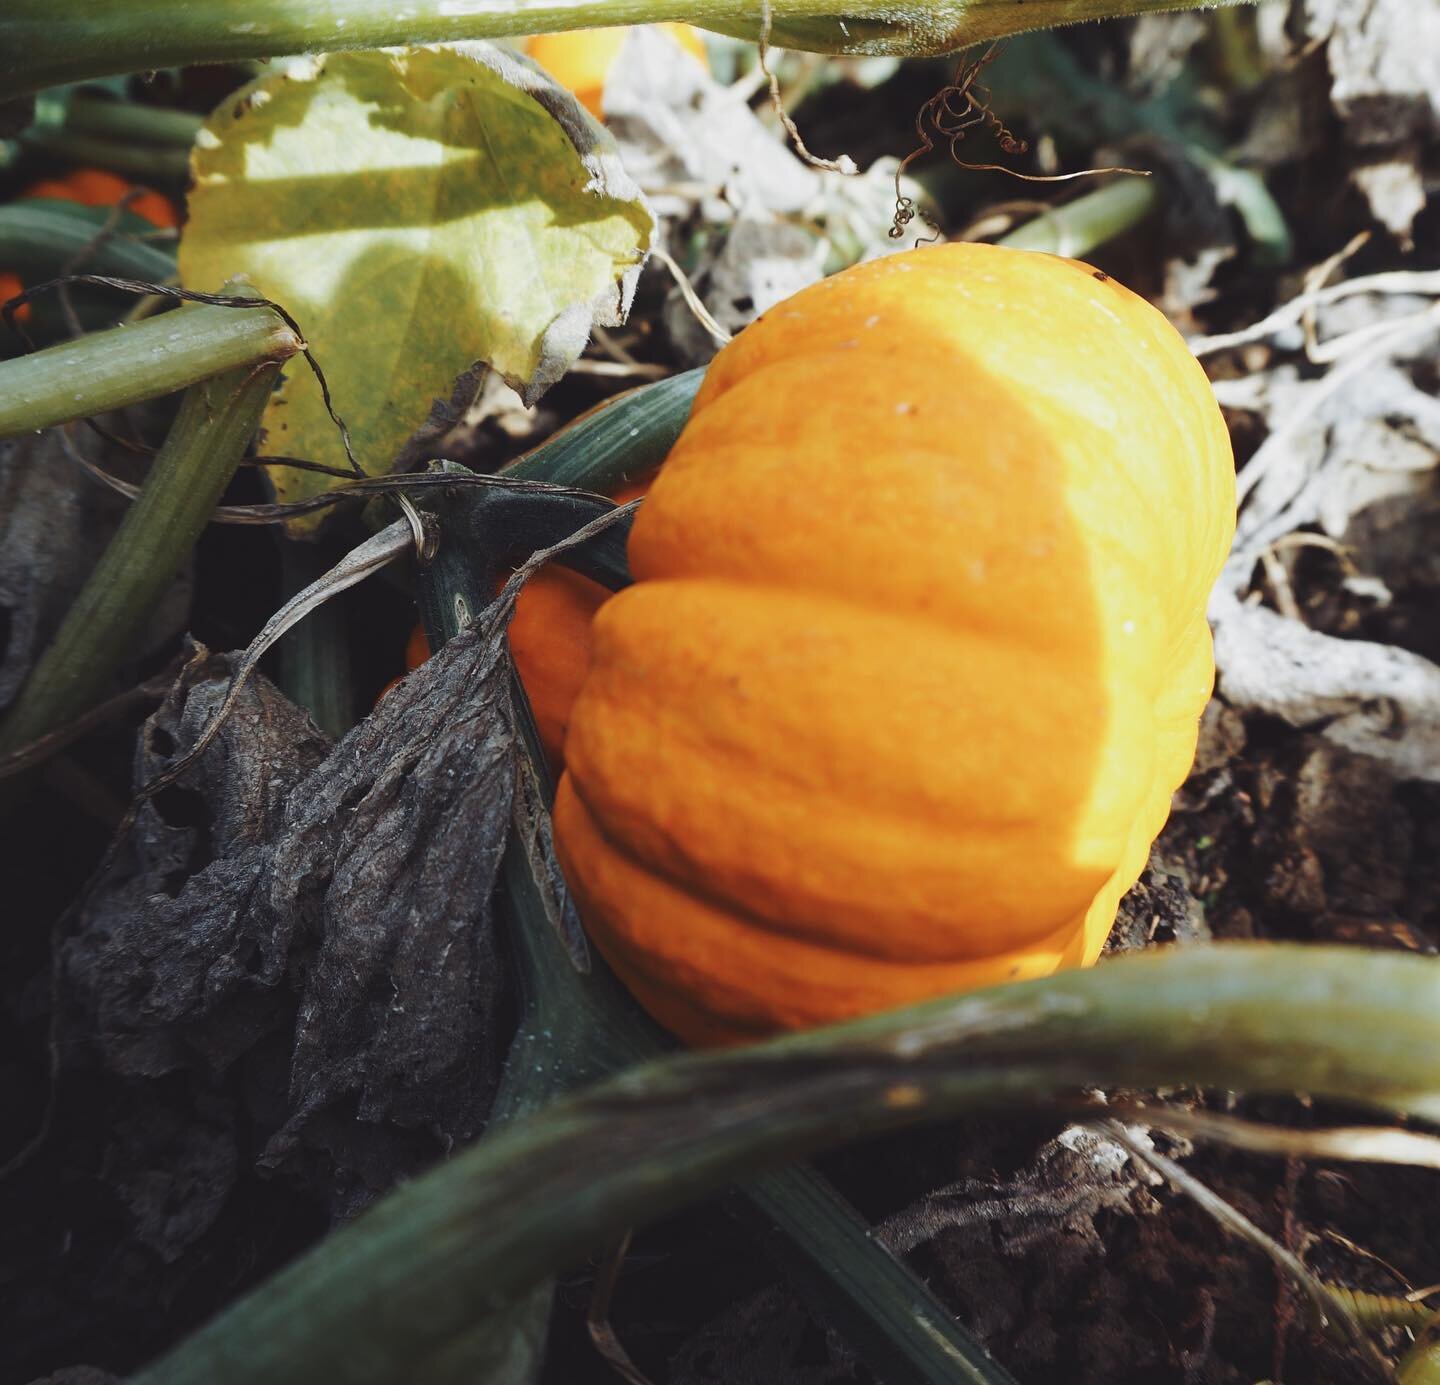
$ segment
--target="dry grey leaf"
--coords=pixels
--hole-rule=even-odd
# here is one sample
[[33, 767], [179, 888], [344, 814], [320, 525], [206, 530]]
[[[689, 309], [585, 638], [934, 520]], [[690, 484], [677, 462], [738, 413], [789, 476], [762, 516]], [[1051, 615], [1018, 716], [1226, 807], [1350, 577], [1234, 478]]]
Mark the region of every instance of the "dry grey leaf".
[[947, 239], [941, 230], [926, 219], [937, 211], [931, 194], [909, 174], [900, 175], [900, 190], [921, 212], [901, 237], [891, 238], [896, 206], [896, 175], [900, 167], [900, 159], [887, 155], [878, 158], [857, 176], [822, 173], [819, 194], [806, 210], [806, 218], [821, 230], [831, 249], [825, 271], [830, 274], [847, 265], [914, 248], [919, 242], [937, 243]]
[[1227, 407], [1247, 407], [1269, 418], [1270, 434], [1240, 476], [1243, 505], [1235, 550], [1252, 561], [1265, 546], [1303, 526], [1319, 524], [1334, 538], [1344, 540], [1350, 521], [1371, 502], [1412, 486], [1411, 478], [1433, 467], [1440, 452], [1440, 404], [1417, 381], [1407, 359], [1423, 358], [1440, 335], [1439, 316], [1432, 334], [1414, 339], [1413, 350], [1398, 352], [1399, 360], [1378, 359], [1346, 376], [1343, 365], [1319, 380], [1303, 380], [1292, 366], [1277, 368], [1258, 395], [1244, 388], [1217, 387], [1217, 395]]
[[1152, 99], [1162, 95], [1184, 74], [1195, 48], [1205, 41], [1212, 29], [1205, 16], [1189, 12], [1173, 14], [1142, 14], [1133, 22], [1129, 37], [1129, 55], [1125, 73], [1125, 86], [1139, 97]]
[[1194, 310], [1218, 297], [1214, 282], [1217, 273], [1238, 254], [1238, 244], [1228, 232], [1224, 234], [1224, 243], [1201, 248], [1190, 258], [1170, 257], [1165, 262], [1165, 281], [1160, 300], [1161, 309], [1173, 320], [1182, 322], [1193, 319]]
[[310, 884], [292, 892], [293, 907], [317, 909], [321, 935], [302, 1001], [292, 1073], [293, 1116], [285, 1134], [292, 1138], [309, 1116], [353, 1094], [360, 1120], [432, 1129], [448, 1140], [473, 1138], [481, 1128], [497, 1076], [498, 1000], [507, 984], [489, 911], [511, 817], [516, 751], [510, 708], [504, 628], [481, 623], [449, 643], [424, 666], [431, 676], [409, 678], [337, 746], [333, 756], [293, 796], [287, 834], [277, 843], [273, 876], [285, 885], [326, 873], [323, 896]]
[[201, 1093], [190, 1108], [182, 1110], [138, 1097], [125, 1115], [111, 1127], [102, 1172], [104, 1183], [115, 1193], [128, 1213], [132, 1237], [167, 1264], [173, 1264], [215, 1224], [234, 1185], [239, 1164], [234, 1116], [229, 1103], [209, 1093]]
[[1420, 168], [1422, 153], [1417, 146], [1402, 151], [1401, 157], [1385, 159], [1362, 165], [1352, 171], [1351, 179], [1365, 197], [1373, 216], [1393, 234], [1404, 249], [1413, 249], [1412, 231], [1415, 221], [1427, 204], [1427, 194]]
[[[910, 247], [931, 230], [921, 221], [901, 241], [888, 238], [894, 212], [896, 160], [880, 160], [862, 176], [850, 176], [809, 167], [749, 108], [746, 84], [725, 88], [662, 32], [638, 27], [631, 32], [608, 76], [604, 97], [606, 115], [625, 162], [659, 214], [673, 223], [697, 216], [712, 229], [696, 261], [684, 267], [710, 314], [726, 331], [736, 332], [766, 309], [845, 264]], [[679, 289], [669, 290], [663, 316], [678, 354], [687, 366], [707, 362], [717, 350], [710, 333], [697, 321]], [[923, 202], [924, 194], [907, 178], [902, 185], [910, 196]]]
[[[956, 1151], [966, 1176], [921, 1197], [877, 1226], [877, 1237], [895, 1254], [910, 1259], [973, 1332], [995, 1348], [996, 1356], [1022, 1380], [1106, 1380], [1126, 1378], [1110, 1368], [1147, 1348], [1123, 1319], [1138, 1308], [1130, 1274], [1140, 1286], [1164, 1264], [1163, 1252], [1147, 1256], [1152, 1265], [1111, 1270], [1106, 1265], [1135, 1234], [1114, 1232], [1116, 1223], [1144, 1222], [1147, 1236], [1166, 1246], [1166, 1228], [1151, 1190], [1160, 1181], [1135, 1164], [1116, 1142], [1076, 1125], [1043, 1142], [1013, 1174], [999, 1175], [993, 1169], [1012, 1159], [1014, 1123], [972, 1124]], [[793, 1294], [777, 1284], [731, 1306], [689, 1339], [673, 1361], [674, 1385], [717, 1385], [737, 1381], [783, 1382], [787, 1385], [847, 1385], [871, 1378], [835, 1334], [813, 1319]], [[1076, 1331], [1075, 1304], [1096, 1304], [1096, 1276], [1106, 1276], [1117, 1308], [1104, 1310], [1105, 1323]], [[1063, 1373], [1056, 1355], [1078, 1347], [1087, 1354], [1088, 1371], [1067, 1359]]]
[[1102, 1247], [1092, 1220], [1101, 1210], [1132, 1214], [1132, 1194], [1148, 1179], [1138, 1175], [1127, 1153], [1112, 1140], [1087, 1127], [1073, 1125], [1040, 1150], [1032, 1165], [1018, 1178], [1007, 1181], [967, 1180], [939, 1189], [882, 1223], [881, 1237], [894, 1252], [904, 1255], [948, 1232], [965, 1232], [984, 1227], [986, 1241], [1002, 1254], [1021, 1252], [1062, 1232], [1071, 1239], [1067, 1255], [1089, 1257]]
[[[496, 1084], [505, 979], [489, 907], [510, 818], [515, 769], [503, 621], [473, 626], [387, 696], [368, 719], [333, 747], [262, 678], [244, 686], [218, 735], [194, 766], [142, 808], [134, 838], [87, 902], [64, 957], [66, 982], [79, 1024], [107, 1067], [122, 1074], [154, 1076], [182, 1068], [221, 1074], [262, 1043], [284, 1042], [289, 1086], [268, 1132], [261, 1163], [313, 1177], [342, 1216], [482, 1126]], [[188, 750], [226, 696], [238, 659], [201, 660], [148, 726], [135, 777], [144, 784]]]
[[1440, 782], [1440, 667], [1416, 654], [1392, 646], [1325, 635], [1259, 605], [1244, 604], [1222, 588], [1212, 607], [1219, 691], [1233, 705], [1274, 715], [1297, 727], [1315, 726], [1337, 744], [1385, 762], [1398, 777]]
[[[733, 335], [768, 309], [823, 277], [825, 248], [815, 237], [790, 223], [740, 217], [711, 253], [704, 257], [694, 277], [697, 290], [714, 320]], [[672, 288], [664, 306], [664, 321], [671, 340], [687, 368], [708, 362], [719, 349], [714, 339], [696, 319], [677, 288]]]
[[[1264, 373], [1216, 384], [1222, 405], [1259, 415], [1269, 434], [1240, 474], [1241, 510], [1234, 549], [1211, 602], [1220, 690], [1233, 706], [1264, 711], [1298, 726], [1315, 726], [1339, 745], [1376, 757], [1405, 779], [1440, 780], [1440, 667], [1406, 650], [1323, 634], [1247, 599], [1257, 562], [1299, 530], [1319, 530], [1341, 544], [1356, 572], [1350, 581], [1386, 600], [1385, 575], [1401, 573], [1392, 556], [1397, 537], [1433, 511], [1434, 472], [1440, 459], [1440, 408], [1421, 376], [1440, 339], [1440, 310], [1431, 299], [1403, 293], [1340, 294], [1343, 284], [1312, 305], [1317, 318], [1311, 357], [1330, 369], [1314, 378], [1284, 359]], [[1273, 335], [1280, 346], [1301, 346], [1303, 338], [1283, 311], [1273, 315]]]
[[[1062, 1131], [1016, 1169], [1001, 1130], [987, 1152], [982, 1130], [965, 1141], [962, 1179], [923, 1198], [882, 1225], [887, 1243], [916, 1257], [936, 1290], [1020, 1380], [1231, 1379], [1235, 1376], [1204, 1372], [1220, 1316], [1220, 1333], [1253, 1332], [1253, 1298], [1269, 1290], [1267, 1272], [1184, 1209], [1162, 1206], [1160, 1181], [1108, 1137], [1074, 1125]], [[1159, 1301], [1166, 1302], [1163, 1324], [1154, 1311]]]
[[[12, 700], [89, 574], [93, 561], [112, 537], [126, 511], [126, 503], [81, 473], [66, 453], [59, 429], [0, 442], [0, 615], [8, 625], [8, 635], [0, 646], [0, 708]], [[188, 572], [175, 582], [153, 616], [143, 642], [146, 651], [177, 635], [188, 615], [190, 595]], [[123, 453], [88, 429], [76, 429], [72, 445], [85, 458], [108, 469], [125, 469]]]
[[1307, 38], [1325, 42], [1332, 79], [1331, 100], [1342, 121], [1347, 143], [1364, 146], [1390, 146], [1440, 135], [1440, 7], [1407, 0], [1304, 0], [1303, 22]]
[[[285, 977], [292, 938], [250, 905], [267, 842], [282, 829], [285, 802], [293, 787], [322, 762], [330, 747], [306, 716], [262, 677], [247, 685], [213, 743], [181, 782], [142, 805], [127, 848], [88, 900], [64, 955], [65, 971], [93, 1035], [102, 1041], [105, 1065], [122, 1074], [152, 1076], [194, 1064], [221, 1070], [283, 1021], [284, 999], [274, 992]], [[144, 783], [188, 749], [209, 722], [230, 685], [236, 658], [210, 655], [200, 647], [166, 702], [145, 722], [136, 756], [136, 782]]]
[[700, 64], [681, 52], [671, 38], [646, 27], [633, 30], [606, 80], [604, 103], [608, 125], [618, 144], [624, 164], [661, 216], [684, 216], [698, 207], [705, 221], [724, 222], [739, 214], [797, 214], [815, 197], [820, 176], [797, 159], [755, 115], [742, 96], [720, 85]]

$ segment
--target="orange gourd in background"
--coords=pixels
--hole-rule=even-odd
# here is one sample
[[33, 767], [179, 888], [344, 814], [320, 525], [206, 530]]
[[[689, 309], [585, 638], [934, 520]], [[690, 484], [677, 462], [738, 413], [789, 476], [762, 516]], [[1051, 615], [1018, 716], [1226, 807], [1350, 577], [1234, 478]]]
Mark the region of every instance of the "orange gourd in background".
[[[27, 187], [20, 195], [21, 199], [61, 199], [91, 207], [112, 206], [120, 202], [135, 186], [121, 177], [102, 169], [81, 167], [60, 178], [42, 180]], [[179, 224], [177, 212], [173, 204], [160, 193], [145, 188], [130, 202], [129, 209], [159, 228], [173, 228]], [[0, 268], [0, 304], [24, 290], [23, 280], [12, 271]], [[30, 304], [25, 304], [17, 311], [17, 319], [23, 322], [30, 317]]]
[[[42, 180], [30, 186], [21, 194], [22, 198], [49, 198], [73, 201], [88, 207], [115, 206], [137, 186], [104, 169], [81, 167], [60, 178]], [[161, 194], [151, 189], [141, 189], [129, 204], [128, 209], [158, 228], [173, 228], [179, 225], [178, 214], [173, 204]]]
[[592, 939], [655, 1019], [691, 1044], [729, 1043], [934, 996], [1093, 963], [1189, 768], [1214, 669], [1205, 603], [1234, 533], [1234, 470], [1228, 436], [1205, 374], [1160, 312], [1097, 270], [1057, 257], [987, 245], [951, 244], [891, 256], [847, 270], [774, 307], [719, 354], [631, 532], [628, 557], [636, 582], [598, 611], [588, 675], [573, 709], [555, 815], [557, 849]]
[[[19, 276], [8, 270], [0, 270], [0, 305], [24, 291], [24, 285]], [[20, 305], [15, 314], [16, 319], [23, 324], [32, 316], [30, 303]]]
[[[526, 40], [525, 52], [548, 71], [557, 82], [570, 91], [598, 119], [603, 117], [602, 99], [606, 78], [629, 33], [629, 25], [537, 35]], [[703, 64], [708, 64], [705, 42], [698, 31], [686, 24], [667, 23], [654, 26], [669, 34], [689, 53]]]

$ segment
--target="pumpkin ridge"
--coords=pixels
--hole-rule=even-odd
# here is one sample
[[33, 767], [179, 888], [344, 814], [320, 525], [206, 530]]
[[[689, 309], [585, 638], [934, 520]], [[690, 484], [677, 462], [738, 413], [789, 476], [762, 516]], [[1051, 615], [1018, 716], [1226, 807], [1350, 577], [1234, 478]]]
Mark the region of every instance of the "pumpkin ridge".
[[[693, 874], [681, 874], [663, 860], [653, 859], [635, 847], [634, 843], [607, 826], [606, 817], [589, 802], [580, 779], [569, 774], [568, 782], [594, 833], [612, 851], [634, 869], [652, 874], [677, 892], [699, 900], [720, 912], [740, 918], [757, 933], [790, 939], [812, 947], [820, 946], [815, 937], [789, 920], [781, 909], [768, 913], [707, 882], [703, 861], [687, 860]], [[988, 951], [960, 952], [938, 955], [922, 963], [906, 962], [862, 945], [859, 940], [836, 935], [827, 939], [826, 948], [884, 967], [960, 965], [987, 960], [1006, 951], [1003, 945]], [[1041, 941], [1064, 930], [1081, 926], [1088, 907], [1088, 899], [1085, 906], [1037, 936]], [[1111, 878], [1112, 872], [1102, 877], [1101, 886]]]
[[[1019, 463], [983, 473], [961, 462], [934, 437], [896, 437], [885, 447], [889, 458], [914, 460], [916, 476], [923, 476], [926, 462], [937, 459], [956, 481], [935, 483], [948, 508], [961, 505], [967, 487], [982, 494], [994, 479], [1009, 489], [1018, 508], [1022, 487], [1067, 492], [1067, 502], [1054, 511], [1019, 519], [1036, 527], [1036, 542], [1043, 542], [1047, 526], [1062, 537], [1055, 561], [1085, 562], [1097, 579], [1104, 573], [1124, 573], [1131, 591], [1153, 594], [1157, 585], [1170, 597], [1179, 596], [1169, 588], [1184, 575], [1149, 535], [1166, 534], [1171, 527], [1133, 468], [1105, 458], [1114, 447], [1092, 423], [1068, 420], [1052, 401], [1039, 400], [1012, 408], [1005, 427], [1054, 434], [1063, 422], [1071, 435], [1083, 427], [1084, 440], [1069, 442], [1052, 461], [1034, 463], [1033, 471]], [[785, 444], [756, 441], [745, 431], [728, 431], [725, 411], [707, 418], [696, 433], [688, 431], [703, 413], [696, 411], [657, 486], [669, 510], [681, 509], [657, 535], [654, 520], [642, 524], [634, 569], [641, 581], [708, 576], [738, 585], [753, 581], [740, 565], [744, 538], [726, 531], [729, 548], [707, 572], [690, 565], [710, 553], [697, 547], [707, 496], [701, 482], [693, 479], [692, 453], [718, 467], [722, 457], [734, 464], [754, 456], [783, 458], [813, 445], [815, 429], [802, 422]], [[824, 585], [833, 581], [833, 568], [793, 570], [794, 551], [765, 547], [766, 555], [780, 554], [782, 571], [753, 584], [814, 593], [819, 598], [838, 596]], [[765, 377], [781, 367], [802, 375], [799, 366], [824, 353], [808, 353], [762, 364], [753, 375], [711, 402], [729, 399], [740, 414], [764, 398]], [[996, 588], [993, 616], [982, 604], [986, 578], [977, 578], [969, 587], [975, 594], [963, 616], [1001, 634], [1013, 613], [1005, 609], [1004, 593]], [[1014, 554], [1014, 546], [993, 541], [993, 529], [957, 522], [956, 537], [987, 540], [975, 556]], [[871, 589], [857, 587], [840, 594], [857, 598], [862, 590], [870, 600], [857, 599], [857, 604], [880, 609]], [[1106, 523], [1106, 517], [1117, 509], [1127, 517], [1123, 527]], [[1110, 493], [1121, 486], [1127, 499], [1118, 507]], [[904, 478], [897, 471], [879, 473], [898, 485]], [[955, 613], [963, 590], [956, 586], [950, 612]], [[963, 363], [977, 369], [981, 363], [954, 353]], [[927, 614], [914, 610], [899, 612], [907, 617]], [[879, 557], [862, 545], [866, 559]]]
[[762, 597], [771, 593], [780, 598], [803, 597], [809, 603], [862, 614], [867, 617], [882, 618], [891, 625], [916, 628], [916, 633], [932, 638], [938, 635], [949, 641], [979, 637], [999, 648], [1038, 655], [1046, 653], [1034, 631], [1020, 630], [1000, 624], [976, 629], [972, 623], [958, 632], [955, 623], [960, 616], [971, 622], [973, 613], [935, 606], [927, 610], [899, 610], [887, 600], [866, 600], [862, 592], [842, 592], [788, 578], [776, 580], [724, 573], [708, 575], [688, 574], [648, 577], [646, 586], [654, 590], [686, 588], [691, 591], [726, 593], [738, 590]]
[[[698, 991], [704, 998], [703, 1013], [718, 1018], [732, 1041], [765, 1032], [763, 1019], [746, 1019], [747, 1009], [764, 1016], [773, 1004], [803, 1004], [793, 988], [801, 984], [811, 987], [810, 1001], [831, 1006], [839, 994], [853, 997], [843, 1013], [852, 1014], [875, 1008], [874, 997], [883, 996], [886, 1005], [946, 990], [948, 978], [962, 973], [996, 982], [1049, 971], [1055, 959], [1075, 951], [1083, 941], [1084, 917], [1065, 922], [1022, 955], [1007, 951], [940, 964], [916, 963], [853, 954], [832, 945], [777, 934], [736, 911], [634, 863], [625, 852], [615, 852], [607, 869], [639, 869], [648, 890], [679, 895], [669, 916], [677, 927], [669, 936], [679, 941], [671, 949], [657, 943], [653, 929], [615, 926], [604, 909], [593, 904], [586, 914], [592, 937], [607, 961], [651, 1009], [658, 1009], [655, 993], [668, 997], [678, 991], [682, 1000]], [[556, 804], [568, 844], [587, 857], [586, 833], [608, 847], [604, 829], [571, 786], [570, 803]], [[767, 974], [776, 987], [774, 994], [755, 996], [761, 979], [756, 967], [744, 968], [742, 985], [726, 973], [737, 954], [754, 954], [796, 964], [788, 981], [780, 969]], [[586, 871], [574, 857], [564, 863], [583, 907], [587, 904]], [[718, 956], [715, 943], [725, 944], [720, 967], [705, 967], [703, 958]], [[695, 950], [698, 934], [711, 946]]]

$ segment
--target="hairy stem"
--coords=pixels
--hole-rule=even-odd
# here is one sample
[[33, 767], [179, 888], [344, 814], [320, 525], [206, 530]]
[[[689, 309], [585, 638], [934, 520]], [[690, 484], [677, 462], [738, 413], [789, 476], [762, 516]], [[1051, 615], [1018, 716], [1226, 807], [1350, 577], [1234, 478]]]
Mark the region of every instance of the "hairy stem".
[[[161, 0], [7, 0], [0, 28], [0, 89], [16, 97], [45, 87], [110, 74], [198, 62], [258, 59], [282, 54], [422, 44], [621, 24], [687, 20], [720, 32], [754, 39], [762, 22], [759, 2], [738, 11], [732, 0], [600, 0], [568, 5], [558, 0], [412, 0], [401, 6], [390, 0], [246, 0], [243, 25], [235, 22], [234, 0], [194, 0], [182, 6]], [[1240, 0], [898, 0], [775, 0], [771, 36], [776, 45], [829, 52], [918, 54], [946, 52], [1019, 32], [1082, 21], [1184, 8], [1206, 8]]]

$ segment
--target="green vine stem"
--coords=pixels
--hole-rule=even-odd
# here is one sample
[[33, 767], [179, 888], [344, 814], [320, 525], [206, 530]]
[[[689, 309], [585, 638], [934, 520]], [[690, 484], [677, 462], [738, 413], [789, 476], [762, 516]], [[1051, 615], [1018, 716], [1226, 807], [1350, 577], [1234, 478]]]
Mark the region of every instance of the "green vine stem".
[[574, 486], [605, 494], [660, 467], [684, 424], [706, 371], [702, 366], [629, 391], [584, 416], [505, 468], [502, 474], [515, 479], [543, 481], [553, 485]]
[[185, 181], [189, 168], [188, 149], [167, 145], [133, 143], [65, 130], [32, 130], [23, 133], [19, 141], [22, 150], [44, 157], [69, 163], [101, 167], [142, 181], [175, 184]]
[[158, 398], [219, 374], [268, 362], [282, 363], [303, 348], [298, 336], [270, 309], [200, 305], [157, 316], [134, 325], [99, 332], [0, 364], [0, 438]]
[[[191, 386], [138, 497], [0, 726], [0, 754], [14, 750], [88, 710], [101, 697], [112, 674], [136, 649], [136, 642], [153, 609], [198, 538], [254, 434], [282, 362], [278, 359], [237, 366], [214, 378]], [[0, 389], [6, 379], [13, 366], [0, 367]], [[233, 319], [243, 311], [208, 310]], [[178, 325], [183, 313], [159, 320]], [[124, 334], [139, 336], [141, 327]]]
[[643, 1225], [731, 1180], [856, 1137], [947, 1117], [1028, 1108], [1090, 1088], [1196, 1085], [1259, 1093], [1304, 1093], [1440, 1118], [1440, 961], [1353, 948], [1232, 944], [1145, 951], [1094, 968], [937, 1001], [734, 1051], [670, 1056], [516, 1121], [388, 1197], [136, 1377], [141, 1385], [300, 1385], [318, 1378], [367, 1385], [409, 1378], [415, 1362], [513, 1304], [540, 1282], [631, 1226]]
[[[195, 0], [182, 6], [161, 0], [7, 0], [0, 28], [0, 89], [16, 97], [50, 86], [112, 74], [200, 62], [258, 59], [282, 54], [433, 43], [632, 23], [689, 21], [716, 31], [754, 39], [761, 28], [760, 2], [739, 13], [732, 0], [598, 0], [568, 5], [556, 0], [413, 0], [403, 6], [387, 0], [246, 0], [243, 24], [236, 23], [232, 0]], [[830, 52], [913, 55], [946, 52], [1024, 31], [1088, 20], [1233, 3], [1240, 0], [899, 0], [774, 0], [771, 39], [780, 46]]]
[[68, 263], [82, 257], [85, 272], [164, 283], [176, 274], [173, 254], [124, 233], [99, 239], [107, 221], [109, 209], [90, 209], [45, 198], [0, 206], [0, 265], [38, 281], [59, 275]]
[[1001, 238], [999, 243], [1013, 248], [1051, 253], [1074, 258], [1083, 257], [1099, 245], [1124, 233], [1140, 223], [1158, 207], [1161, 197], [1161, 180], [1155, 177], [1126, 176], [1118, 178], [1099, 189], [1046, 211]]
[[119, 142], [169, 146], [188, 150], [203, 125], [203, 118], [190, 112], [117, 99], [98, 93], [81, 89], [62, 89], [44, 93], [37, 101], [30, 131], [37, 134], [64, 133]]
[[[323, 602], [284, 636], [279, 645], [279, 685], [289, 699], [309, 713], [315, 724], [333, 740], [337, 740], [355, 724], [355, 706], [345, 601], [340, 599]], [[320, 577], [333, 565], [336, 555], [309, 542], [280, 539], [284, 598], [290, 599]]]

